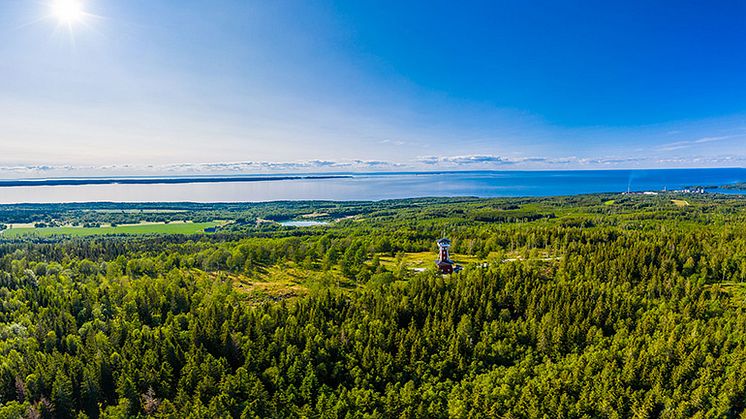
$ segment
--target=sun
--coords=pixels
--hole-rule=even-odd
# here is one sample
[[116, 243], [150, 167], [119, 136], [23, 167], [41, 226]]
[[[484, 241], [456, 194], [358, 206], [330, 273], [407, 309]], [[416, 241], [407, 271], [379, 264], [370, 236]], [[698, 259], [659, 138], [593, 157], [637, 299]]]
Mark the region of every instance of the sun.
[[61, 23], [69, 25], [80, 21], [84, 18], [85, 14], [81, 0], [52, 0], [52, 13], [59, 21]]

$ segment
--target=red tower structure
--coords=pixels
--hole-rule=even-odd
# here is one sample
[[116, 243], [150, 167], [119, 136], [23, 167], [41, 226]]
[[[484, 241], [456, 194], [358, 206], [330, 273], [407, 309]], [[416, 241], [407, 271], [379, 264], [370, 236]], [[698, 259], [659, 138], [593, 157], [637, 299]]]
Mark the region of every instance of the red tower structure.
[[441, 272], [445, 274], [450, 274], [454, 272], [454, 262], [450, 258], [449, 253], [449, 249], [451, 245], [451, 241], [447, 238], [443, 238], [437, 241], [439, 250], [438, 260], [435, 262]]

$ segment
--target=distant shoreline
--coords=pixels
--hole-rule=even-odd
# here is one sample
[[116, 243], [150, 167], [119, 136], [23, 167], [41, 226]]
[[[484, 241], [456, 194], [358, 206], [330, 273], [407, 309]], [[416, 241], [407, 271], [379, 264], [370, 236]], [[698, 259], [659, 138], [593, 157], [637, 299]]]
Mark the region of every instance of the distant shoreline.
[[351, 178], [351, 175], [317, 175], [312, 176], [277, 176], [235, 177], [186, 177], [164, 178], [87, 178], [65, 179], [33, 179], [11, 180], [0, 180], [0, 187], [65, 186], [106, 185], [122, 184], [129, 185], [174, 184], [213, 183], [258, 182], [294, 180], [314, 180]]

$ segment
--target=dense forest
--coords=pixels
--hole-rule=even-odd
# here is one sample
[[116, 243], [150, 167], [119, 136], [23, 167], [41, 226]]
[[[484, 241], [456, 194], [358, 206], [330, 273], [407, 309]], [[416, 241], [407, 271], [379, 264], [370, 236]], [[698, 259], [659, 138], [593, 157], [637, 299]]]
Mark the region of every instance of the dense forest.
[[[0, 418], [241, 417], [528, 417], [746, 417], [746, 202], [737, 196], [660, 194], [656, 196], [610, 195], [524, 199], [413, 199], [370, 203], [290, 202], [255, 204], [126, 204], [21, 205], [0, 207], [0, 224], [41, 223], [72, 224], [188, 220], [231, 220], [212, 234], [26, 238], [0, 239]], [[444, 234], [453, 240], [454, 259], [465, 267], [459, 274], [441, 275], [435, 269], [435, 240]], [[326, 225], [296, 228], [263, 221], [307, 218], [329, 221]]]

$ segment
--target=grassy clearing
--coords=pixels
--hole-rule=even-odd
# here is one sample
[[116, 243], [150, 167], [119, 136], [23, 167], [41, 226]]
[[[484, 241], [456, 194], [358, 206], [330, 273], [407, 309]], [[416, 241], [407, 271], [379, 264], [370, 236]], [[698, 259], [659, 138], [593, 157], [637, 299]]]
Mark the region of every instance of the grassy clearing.
[[[492, 252], [485, 258], [479, 258], [478, 256], [452, 253], [450, 258], [457, 263], [464, 266], [478, 263], [493, 262], [497, 260], [504, 262], [510, 262], [527, 260], [529, 261], [552, 262], [562, 259], [559, 255], [550, 254], [545, 251], [540, 251], [536, 250], [530, 254], [525, 254], [518, 252], [510, 252], [504, 253]], [[435, 261], [437, 258], [437, 252], [427, 252], [402, 253], [402, 261], [408, 269], [435, 268]], [[388, 254], [378, 254], [381, 264], [391, 271], [397, 268], [397, 257], [392, 257]]]
[[[403, 261], [410, 269], [435, 267], [435, 262], [438, 256], [436, 251], [430, 252], [403, 253]], [[464, 265], [472, 263], [476, 263], [485, 261], [476, 256], [451, 253], [451, 259], [457, 263]], [[394, 269], [397, 264], [397, 259], [389, 255], [379, 254], [379, 259], [382, 265], [389, 269]]]
[[202, 223], [154, 223], [131, 225], [123, 225], [114, 227], [106, 226], [95, 228], [73, 227], [57, 227], [37, 228], [29, 227], [8, 229], [0, 232], [0, 237], [9, 238], [15, 238], [33, 236], [40, 237], [63, 236], [72, 236], [79, 237], [84, 236], [107, 235], [132, 235], [155, 234], [196, 234], [203, 233], [205, 229], [217, 226], [220, 223], [214, 222], [204, 222]]
[[313, 213], [301, 215], [301, 218], [313, 218], [324, 217], [329, 216], [329, 214], [324, 212], [315, 212]]
[[[250, 274], [238, 274], [214, 273], [209, 275], [227, 275], [235, 290], [245, 295], [248, 301], [255, 303], [261, 303], [270, 301], [293, 300], [313, 293], [335, 288], [351, 291], [361, 286], [345, 276], [336, 268], [326, 271], [320, 271], [319, 265], [309, 269], [296, 263], [288, 261], [283, 264], [261, 268]], [[504, 262], [528, 260], [547, 262], [554, 262], [560, 259], [554, 255], [538, 251], [531, 255], [524, 255], [517, 252], [499, 253], [493, 252], [486, 258], [480, 258], [472, 255], [452, 254], [452, 259], [461, 265], [465, 266], [490, 261], [494, 262], [498, 258]], [[426, 269], [434, 269], [437, 253], [433, 251], [422, 252], [402, 253], [401, 257], [406, 267], [413, 270]], [[389, 270], [393, 271], [397, 269], [398, 259], [388, 254], [377, 254], [381, 264]]]
[[[248, 302], [259, 304], [272, 301], [291, 301], [301, 297], [335, 288], [350, 292], [364, 285], [345, 277], [337, 267], [323, 272], [317, 264], [310, 268], [290, 261], [281, 264], [259, 268], [249, 274], [236, 274], [223, 272], [207, 274], [213, 277], [228, 278], [232, 284], [234, 289], [245, 296]], [[523, 255], [518, 252], [499, 253], [493, 252], [485, 259], [472, 255], [452, 254], [452, 259], [463, 266], [487, 262], [494, 262], [498, 259], [507, 262], [528, 260], [546, 262], [555, 262], [561, 258], [544, 252], [537, 252], [531, 255]], [[435, 269], [436, 252], [422, 252], [402, 253], [401, 257], [406, 267], [411, 270], [428, 269]], [[381, 264], [391, 271], [396, 271], [398, 264], [397, 257], [379, 253], [377, 255]]]
[[306, 295], [309, 291], [307, 286], [303, 285], [303, 280], [300, 278], [295, 278], [291, 275], [285, 275], [268, 278], [261, 276], [230, 275], [230, 279], [235, 289], [240, 292], [249, 296], [252, 300], [261, 301], [286, 299]]
[[673, 199], [672, 198], [671, 202], [678, 207], [683, 207], [690, 206], [689, 202], [685, 200]]
[[257, 302], [286, 300], [306, 295], [312, 292], [325, 290], [334, 287], [339, 287], [345, 289], [351, 289], [357, 287], [355, 283], [346, 278], [336, 269], [325, 272], [305, 269], [292, 262], [289, 262], [282, 266], [278, 265], [265, 268], [251, 275], [233, 274], [229, 276], [234, 287], [238, 291], [248, 296], [250, 300]]
[[605, 201], [604, 204], [606, 206], [610, 206], [614, 205], [616, 201], [614, 200], [607, 200], [609, 201]]

